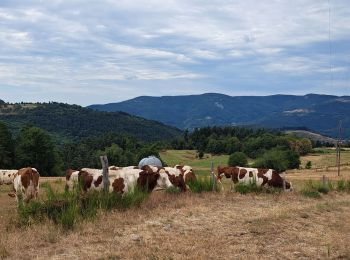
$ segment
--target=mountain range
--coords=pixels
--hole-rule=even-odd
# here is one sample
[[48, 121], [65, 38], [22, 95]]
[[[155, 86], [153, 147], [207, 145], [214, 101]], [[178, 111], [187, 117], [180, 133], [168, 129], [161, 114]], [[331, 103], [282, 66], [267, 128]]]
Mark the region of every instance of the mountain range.
[[218, 125], [245, 126], [275, 128], [306, 128], [324, 135], [334, 137], [338, 136], [338, 129], [339, 121], [342, 120], [342, 138], [350, 138], [350, 96], [336, 96], [330, 95], [308, 94], [303, 96], [293, 95], [249, 96], [230, 96], [222, 94], [212, 93], [207, 93], [200, 95], [174, 96], [151, 97], [153, 96], [142, 96], [122, 102], [99, 105], [92, 105], [88, 107], [100, 111], [113, 112], [120, 111], [148, 119], [155, 120], [182, 129], [192, 129], [198, 127], [211, 126]]

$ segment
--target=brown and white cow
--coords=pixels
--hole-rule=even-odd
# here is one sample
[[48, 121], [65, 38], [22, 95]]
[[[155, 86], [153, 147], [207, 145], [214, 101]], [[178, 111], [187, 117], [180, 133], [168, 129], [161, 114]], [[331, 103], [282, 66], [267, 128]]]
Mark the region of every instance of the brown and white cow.
[[91, 189], [97, 190], [101, 190], [102, 188], [102, 170], [96, 169], [84, 168], [80, 171], [69, 169], [66, 172], [66, 190], [70, 190], [70, 191], [74, 189], [76, 185], [78, 185], [79, 181], [81, 182], [82, 188], [85, 192]]
[[32, 198], [36, 198], [38, 197], [39, 187], [39, 181], [40, 175], [36, 169], [28, 167], [26, 168], [19, 169], [18, 172], [15, 176], [13, 183], [13, 187], [14, 193], [9, 193], [8, 195], [12, 197], [16, 197], [16, 201], [19, 201], [19, 197], [22, 197], [24, 202], [29, 202]]
[[[223, 167], [219, 166], [217, 169], [217, 179], [221, 184], [221, 178], [224, 176], [231, 179], [234, 184], [238, 183], [242, 183], [247, 184], [255, 182], [257, 186], [269, 186], [274, 187], [283, 188], [283, 180], [279, 173], [275, 170], [271, 169], [253, 168], [241, 167]], [[290, 182], [285, 181], [285, 186], [286, 190], [292, 190], [292, 186]]]
[[78, 183], [78, 179], [79, 171], [71, 169], [68, 169], [66, 172], [66, 184], [65, 189], [68, 190], [73, 190], [74, 186]]
[[137, 187], [141, 189], [149, 192], [155, 190], [168, 188], [174, 186], [170, 181], [168, 176], [164, 169], [161, 169], [153, 166], [145, 165], [140, 169], [124, 168], [120, 170], [117, 174], [112, 174], [110, 180], [110, 190], [122, 194], [131, 192]]
[[182, 169], [170, 167], [165, 167], [163, 168], [168, 175], [171, 182], [174, 186], [180, 188], [181, 191], [185, 191], [187, 190], [187, 186], [185, 182], [184, 173]]
[[181, 170], [183, 172], [184, 176], [185, 183], [188, 184], [192, 182], [195, 182], [197, 179], [192, 167], [187, 165], [175, 165], [174, 168]]
[[126, 166], [124, 167], [112, 166], [107, 167], [110, 169], [108, 170], [114, 170], [129, 169], [139, 169], [138, 166]]
[[14, 181], [15, 176], [18, 172], [18, 170], [0, 170], [0, 185], [4, 184], [9, 185], [13, 184], [13, 179]]
[[[164, 189], [173, 186], [169, 179], [169, 177], [165, 170], [160, 169], [150, 166], [146, 166], [141, 169], [133, 169], [136, 167], [124, 167], [117, 170], [109, 170], [109, 178], [110, 186], [109, 188], [110, 192], [115, 192], [123, 194], [133, 191], [136, 186], [144, 190], [151, 191], [155, 189]], [[66, 174], [66, 186], [68, 190], [72, 190], [78, 181], [82, 184], [82, 189], [86, 192], [90, 190], [103, 190], [103, 179], [102, 170], [84, 168], [80, 171], [68, 170]]]

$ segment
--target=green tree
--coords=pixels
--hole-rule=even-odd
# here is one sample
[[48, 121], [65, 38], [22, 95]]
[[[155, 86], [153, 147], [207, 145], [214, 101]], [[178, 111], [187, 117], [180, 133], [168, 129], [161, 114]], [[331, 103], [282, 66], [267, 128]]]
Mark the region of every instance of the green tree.
[[311, 169], [312, 167], [312, 162], [310, 161], [308, 161], [305, 166], [306, 169]]
[[235, 152], [229, 156], [228, 165], [231, 166], [240, 166], [242, 167], [247, 166], [248, 162], [247, 157], [244, 152]]
[[311, 152], [312, 150], [312, 143], [309, 139], [305, 138], [301, 139], [300, 141], [299, 154], [302, 155], [302, 156], [307, 154]]
[[99, 155], [107, 155], [109, 162], [110, 165], [123, 166], [124, 166], [125, 162], [124, 154], [123, 153], [123, 149], [122, 149], [116, 144], [112, 144], [111, 146], [107, 147], [106, 148], [104, 151], [98, 151], [98, 156], [96, 156], [99, 161]]
[[198, 158], [201, 159], [203, 158], [204, 154], [204, 152], [203, 151], [199, 151], [198, 154]]
[[241, 143], [238, 138], [234, 136], [235, 137], [231, 137], [227, 139], [226, 146], [226, 153], [228, 154], [232, 154], [232, 153], [240, 151], [241, 147]]
[[254, 167], [261, 168], [270, 168], [275, 170], [279, 172], [282, 172], [288, 169], [297, 168], [299, 167], [300, 163], [299, 155], [296, 152], [289, 150], [271, 149], [273, 150], [268, 151], [260, 157], [258, 158], [254, 164]]
[[14, 143], [11, 132], [9, 131], [7, 127], [4, 123], [0, 122], [0, 168], [9, 168], [13, 166], [14, 152]]
[[55, 176], [59, 175], [61, 169], [61, 165], [59, 156], [51, 137], [48, 133], [41, 129], [36, 127], [26, 126], [21, 131], [17, 140], [16, 153], [16, 163], [18, 168], [30, 166], [36, 168], [42, 176]]
[[298, 138], [292, 137], [290, 138], [289, 139], [289, 143], [290, 149], [291, 149], [296, 152], [300, 155], [305, 155], [311, 152], [312, 150], [312, 142], [307, 138]]

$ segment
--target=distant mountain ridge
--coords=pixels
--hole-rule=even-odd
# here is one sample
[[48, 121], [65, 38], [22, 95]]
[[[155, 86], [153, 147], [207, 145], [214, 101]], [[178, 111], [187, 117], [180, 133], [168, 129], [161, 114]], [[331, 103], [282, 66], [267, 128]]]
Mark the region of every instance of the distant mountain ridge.
[[231, 96], [215, 93], [207, 93], [200, 95], [176, 96], [164, 96], [160, 97], [142, 96], [122, 102], [102, 105], [92, 105], [88, 107], [96, 110], [109, 112], [122, 111], [131, 114], [158, 121], [183, 129], [192, 129], [197, 127], [221, 125], [257, 126], [275, 128], [292, 127], [305, 127], [321, 134], [334, 137], [337, 136], [339, 120], [342, 120], [344, 129], [343, 133], [343, 137], [350, 138], [350, 132], [346, 130], [350, 128], [350, 96], [336, 96], [330, 95], [308, 94], [303, 96], [291, 95], [249, 96]]
[[78, 140], [82, 138], [100, 136], [104, 134], [112, 132], [118, 134], [131, 136], [144, 141], [152, 141], [169, 140], [181, 135], [181, 131], [175, 127], [167, 126], [162, 123], [130, 115], [123, 112], [108, 113], [106, 112], [96, 111], [76, 105], [71, 105], [60, 103], [19, 103], [15, 104], [0, 104], [0, 120], [6, 123], [12, 131], [17, 131], [26, 124], [31, 124], [41, 128], [56, 136], [60, 140]]

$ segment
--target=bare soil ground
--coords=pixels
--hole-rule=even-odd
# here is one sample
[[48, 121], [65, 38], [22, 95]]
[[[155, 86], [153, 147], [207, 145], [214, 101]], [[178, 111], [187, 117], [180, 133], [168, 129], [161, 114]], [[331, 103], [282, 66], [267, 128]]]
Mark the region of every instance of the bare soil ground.
[[[35, 224], [27, 228], [19, 228], [14, 225], [15, 205], [13, 199], [7, 196], [8, 186], [0, 186], [0, 233], [0, 258], [19, 259], [328, 259], [350, 259], [350, 195], [333, 192], [318, 199], [306, 198], [296, 193], [248, 195], [240, 195], [236, 193], [175, 194], [155, 193], [139, 208], [100, 214], [99, 218], [94, 221], [82, 223], [73, 231], [66, 233], [49, 223]], [[61, 188], [64, 183], [54, 179], [46, 179], [42, 178], [42, 182], [49, 181]]]

